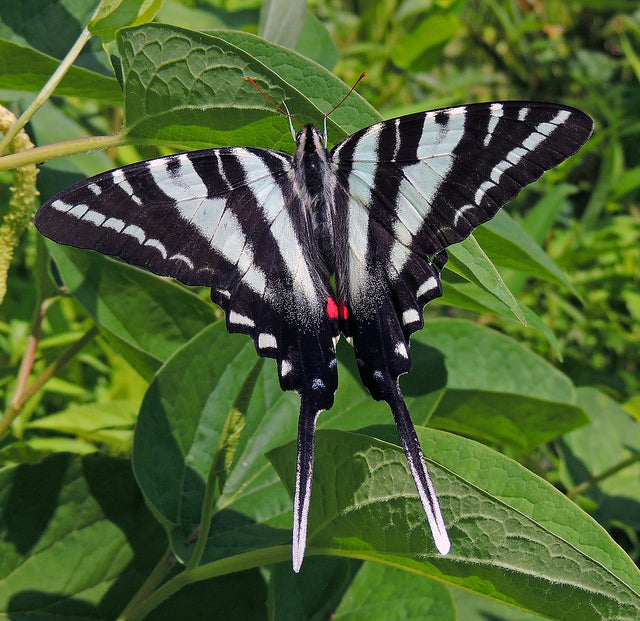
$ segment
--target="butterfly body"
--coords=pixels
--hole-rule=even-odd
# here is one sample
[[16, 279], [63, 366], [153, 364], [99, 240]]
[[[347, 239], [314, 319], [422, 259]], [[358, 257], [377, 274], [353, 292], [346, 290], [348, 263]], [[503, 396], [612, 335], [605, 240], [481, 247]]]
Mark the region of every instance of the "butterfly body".
[[298, 133], [294, 155], [264, 149], [231, 147], [184, 153], [130, 165], [76, 184], [49, 200], [35, 216], [39, 231], [58, 242], [114, 255], [163, 276], [172, 276], [187, 284], [210, 286], [212, 300], [225, 310], [228, 331], [250, 335], [259, 355], [276, 358], [281, 387], [300, 394], [297, 474], [294, 507], [293, 564], [298, 572], [305, 552], [313, 465], [313, 442], [317, 416], [332, 406], [338, 382], [335, 342], [341, 333], [352, 342], [362, 381], [374, 398], [389, 403], [438, 551], [448, 554], [450, 542], [428, 469], [397, 380], [410, 369], [409, 336], [423, 326], [422, 306], [442, 294], [440, 272], [447, 260], [446, 247], [467, 237], [475, 227], [491, 218], [499, 208], [540, 175], [576, 152], [592, 133], [592, 119], [572, 108], [526, 101], [471, 105], [420, 113], [385, 121], [358, 131], [327, 151], [322, 133], [309, 124]]

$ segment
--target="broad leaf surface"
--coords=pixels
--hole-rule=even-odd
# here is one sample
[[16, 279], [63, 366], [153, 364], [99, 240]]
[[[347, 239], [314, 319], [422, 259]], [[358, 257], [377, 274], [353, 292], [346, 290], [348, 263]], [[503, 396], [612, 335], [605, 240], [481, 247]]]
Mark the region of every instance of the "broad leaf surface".
[[[575, 389], [569, 379], [544, 360], [513, 339], [467, 321], [441, 319], [427, 322], [422, 330], [413, 335], [411, 343], [412, 371], [401, 379], [401, 386], [414, 420], [457, 432], [525, 452], [568, 431], [585, 424], [588, 420], [576, 402]], [[340, 386], [334, 407], [319, 417], [318, 426], [345, 429], [358, 429], [368, 425], [389, 423], [390, 413], [386, 404], [375, 403], [361, 386], [352, 351], [349, 347], [339, 347], [339, 358], [349, 372], [340, 374]]]
[[575, 294], [575, 290], [562, 271], [534, 240], [529, 233], [510, 216], [507, 210], [500, 210], [493, 219], [475, 231], [474, 236], [494, 262], [504, 267], [521, 271], [529, 275], [565, 286]]
[[95, 456], [82, 458], [60, 453], [45, 459], [42, 463], [5, 468], [0, 473], [0, 609], [10, 619], [42, 618], [55, 619], [99, 619], [116, 618], [164, 552], [166, 537], [145, 506], [133, 479], [128, 461]]
[[476, 240], [473, 235], [463, 241], [448, 248], [449, 261], [447, 267], [473, 282], [502, 302], [520, 322], [524, 324], [524, 316], [517, 301], [505, 283], [494, 265]]
[[640, 462], [628, 462], [640, 453], [640, 426], [621, 406], [596, 389], [584, 387], [578, 390], [579, 402], [591, 420], [590, 424], [563, 437], [559, 444], [565, 459], [566, 468], [562, 482], [570, 489], [579, 484], [601, 475], [618, 466], [625, 466], [596, 483], [584, 492], [597, 506], [594, 515], [601, 523], [618, 522], [635, 529], [640, 528]]
[[48, 247], [55, 259], [65, 283], [74, 296], [99, 325], [115, 335], [129, 345], [162, 362], [179, 347], [216, 319], [213, 305], [201, 299], [183, 287], [137, 268], [113, 260], [93, 252], [83, 251], [50, 243]]
[[[58, 60], [32, 48], [20, 45], [16, 43], [0, 39], [0, 88], [32, 92], [38, 92], [60, 64]], [[86, 69], [72, 66], [56, 89], [55, 94], [59, 96], [71, 96], [99, 100], [114, 105], [120, 104], [122, 97], [117, 81], [100, 73]]]
[[134, 471], [147, 500], [167, 525], [189, 528], [198, 523], [206, 484], [222, 435], [223, 429], [241, 390], [249, 390], [249, 397], [253, 391], [253, 384], [248, 387], [244, 384], [263, 363], [256, 357], [253, 343], [242, 335], [228, 335], [223, 322], [218, 322], [204, 331], [170, 358], [151, 383], [142, 404], [135, 434], [133, 455]]
[[440, 621], [456, 621], [459, 617], [450, 594], [444, 585], [420, 575], [404, 572], [395, 567], [365, 561], [349, 587], [336, 611], [331, 616], [331, 620], [350, 621], [373, 621], [425, 619], [436, 619]]
[[[292, 112], [300, 122], [315, 122], [347, 93], [348, 87], [327, 70], [294, 52], [245, 33], [221, 30], [215, 36], [161, 24], [149, 24], [120, 31], [117, 36], [123, 70], [126, 125], [130, 137], [156, 140], [191, 148], [230, 145], [247, 145], [292, 150], [292, 145], [287, 120], [270, 105], [245, 78], [250, 76], [274, 102], [286, 99]], [[341, 139], [356, 129], [374, 122], [380, 118], [364, 99], [355, 94], [329, 119], [329, 132], [333, 140]]]
[[[421, 573], [477, 593], [555, 619], [635, 619], [640, 613], [640, 571], [601, 527], [555, 489], [512, 460], [477, 443], [442, 432], [419, 429], [420, 441], [430, 461], [430, 469], [452, 540], [452, 552], [445, 558], [436, 553], [401, 447], [358, 434], [322, 430], [317, 433], [314, 499], [311, 506], [308, 553], [330, 553], [390, 563], [416, 573]], [[295, 477], [295, 443], [269, 453], [275, 467], [292, 494]]]

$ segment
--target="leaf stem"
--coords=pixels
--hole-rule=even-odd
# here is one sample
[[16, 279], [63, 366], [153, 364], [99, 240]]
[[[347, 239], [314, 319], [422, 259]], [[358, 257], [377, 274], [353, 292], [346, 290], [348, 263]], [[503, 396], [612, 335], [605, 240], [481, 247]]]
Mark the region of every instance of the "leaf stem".
[[7, 431], [13, 421], [30, 398], [52, 377], [68, 362], [94, 338], [99, 334], [98, 326], [93, 326], [77, 341], [73, 344], [37, 378], [28, 386], [24, 389], [17, 399], [14, 398], [0, 420], [0, 438]]
[[291, 550], [290, 544], [265, 548], [232, 556], [194, 568], [187, 569], [169, 580], [138, 605], [134, 607], [130, 605], [117, 621], [138, 621], [143, 619], [153, 610], [172, 595], [189, 584], [212, 578], [262, 566], [284, 561], [290, 558]]
[[80, 53], [85, 44], [92, 36], [87, 27], [85, 27], [76, 41], [56, 70], [51, 76], [32, 102], [15, 123], [12, 127], [0, 141], [0, 155], [4, 152], [9, 144], [18, 133], [27, 123], [33, 115], [49, 98]]
[[126, 135], [122, 133], [104, 136], [94, 136], [63, 141], [0, 157], [0, 171], [9, 170], [31, 164], [38, 163], [55, 158], [101, 149], [116, 147], [127, 143]]
[[610, 468], [595, 476], [581, 483], [570, 490], [565, 494], [568, 498], [572, 499], [579, 494], [616, 473], [640, 461], [640, 451], [630, 457], [616, 464]]
[[176, 560], [171, 548], [167, 550], [138, 591], [120, 615], [119, 619], [127, 619], [132, 612], [137, 608], [142, 605], [145, 600], [152, 595], [155, 590], [159, 586], [166, 575], [174, 565]]
[[37, 311], [22, 359], [16, 381], [14, 393], [10, 402], [9, 407], [13, 406], [19, 402], [25, 390], [29, 376], [32, 370], [41, 334], [42, 323], [47, 310], [57, 298], [49, 298], [40, 304]]

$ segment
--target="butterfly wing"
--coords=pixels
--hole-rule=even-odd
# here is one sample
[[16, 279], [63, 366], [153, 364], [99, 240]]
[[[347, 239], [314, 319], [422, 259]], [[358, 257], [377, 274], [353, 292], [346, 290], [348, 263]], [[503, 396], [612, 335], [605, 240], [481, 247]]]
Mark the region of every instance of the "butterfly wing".
[[466, 238], [475, 227], [487, 221], [521, 189], [577, 151], [592, 133], [592, 119], [578, 110], [549, 104], [511, 102], [472, 105], [416, 114], [379, 123], [350, 136], [331, 150], [332, 162], [341, 185], [348, 189], [346, 245], [339, 263], [345, 267], [337, 274], [338, 288], [348, 307], [348, 315], [341, 329], [352, 338], [362, 380], [375, 399], [388, 401], [439, 551], [446, 553], [451, 546], [420, 446], [398, 384], [398, 375], [410, 371], [409, 336], [423, 326], [422, 307], [442, 293], [439, 273], [447, 259], [445, 248]]
[[116, 256], [163, 276], [172, 276], [189, 285], [211, 286], [211, 298], [225, 310], [228, 330], [251, 336], [260, 355], [276, 358], [282, 389], [297, 391], [301, 397], [298, 467], [294, 524], [294, 564], [299, 568], [304, 554], [313, 462], [313, 438], [317, 413], [331, 407], [338, 382], [333, 338], [338, 334], [337, 320], [326, 313], [329, 291], [311, 262], [314, 243], [308, 236], [301, 199], [290, 179], [291, 159], [289, 155], [261, 149], [224, 148], [204, 150], [142, 162], [108, 172], [70, 187], [44, 204], [35, 217], [36, 228], [56, 242]]

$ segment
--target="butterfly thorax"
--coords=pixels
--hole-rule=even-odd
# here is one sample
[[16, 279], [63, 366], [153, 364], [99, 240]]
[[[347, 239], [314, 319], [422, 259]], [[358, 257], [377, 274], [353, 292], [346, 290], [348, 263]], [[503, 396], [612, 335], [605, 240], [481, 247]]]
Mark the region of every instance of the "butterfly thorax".
[[316, 243], [327, 276], [335, 273], [335, 235], [336, 213], [333, 194], [331, 190], [335, 184], [335, 177], [330, 164], [330, 156], [324, 144], [324, 135], [312, 125], [306, 125], [296, 136], [297, 149], [293, 159], [294, 181], [303, 203], [306, 222], [311, 237]]

